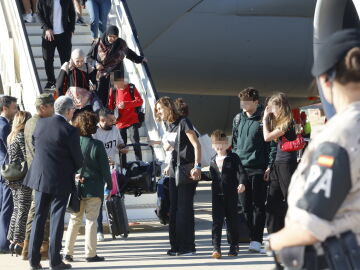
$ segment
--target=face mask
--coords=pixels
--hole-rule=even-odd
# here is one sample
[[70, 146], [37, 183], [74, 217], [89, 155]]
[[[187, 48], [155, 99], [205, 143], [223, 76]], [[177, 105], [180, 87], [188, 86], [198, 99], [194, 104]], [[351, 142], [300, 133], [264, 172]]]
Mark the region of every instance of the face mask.
[[[326, 100], [323, 90], [321, 86], [319, 78], [316, 78], [317, 85], [319, 90], [320, 97], [322, 104], [326, 117], [328, 120], [336, 114], [336, 111], [334, 105]], [[333, 71], [328, 73], [329, 79], [332, 83], [334, 79], [336, 74], [335, 71]], [[332, 92], [332, 89], [331, 90]]]

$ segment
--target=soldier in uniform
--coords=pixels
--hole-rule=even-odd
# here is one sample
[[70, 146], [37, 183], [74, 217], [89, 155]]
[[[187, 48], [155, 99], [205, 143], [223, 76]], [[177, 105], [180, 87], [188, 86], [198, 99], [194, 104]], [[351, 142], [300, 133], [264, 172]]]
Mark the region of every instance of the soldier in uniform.
[[[267, 250], [278, 251], [279, 256], [285, 248], [300, 246], [312, 246], [316, 252], [316, 258], [320, 259], [322, 253], [326, 259], [326, 244], [329, 239], [340, 239], [344, 232], [351, 232], [357, 237], [353, 237], [355, 243], [360, 243], [360, 106], [360, 31], [356, 29], [348, 29], [333, 33], [320, 47], [315, 59], [312, 73], [317, 79], [320, 95], [328, 121], [322, 131], [315, 137], [306, 150], [302, 160], [292, 178], [288, 198], [289, 207], [286, 217], [285, 227], [280, 231], [271, 235], [267, 246]], [[353, 267], [346, 268], [344, 264], [339, 268], [329, 265], [328, 257], [323, 264], [311, 269], [359, 269]], [[344, 243], [341, 248], [347, 249], [349, 245]], [[344, 252], [345, 257], [350, 256], [350, 252]], [[294, 267], [299, 261], [293, 260]], [[360, 262], [360, 257], [352, 262]], [[338, 256], [338, 261], [345, 259]], [[356, 256], [360, 254], [359, 249]]]
[[[28, 120], [25, 126], [24, 132], [26, 152], [26, 157], [29, 168], [34, 156], [34, 151], [33, 138], [32, 138], [37, 122], [40, 118], [51, 117], [54, 113], [54, 99], [52, 94], [45, 93], [37, 97], [35, 103], [36, 108], [37, 112], [32, 118]], [[28, 215], [24, 245], [22, 252], [22, 256], [24, 260], [28, 259], [29, 240], [32, 226], [32, 222], [34, 217], [35, 211], [35, 202], [33, 196], [33, 199], [30, 210]], [[49, 232], [49, 227], [50, 223], [48, 218], [45, 228], [43, 244], [41, 248], [41, 254], [43, 259], [48, 258], [48, 250], [49, 242], [48, 244]], [[33, 194], [34, 197], [34, 191]]]

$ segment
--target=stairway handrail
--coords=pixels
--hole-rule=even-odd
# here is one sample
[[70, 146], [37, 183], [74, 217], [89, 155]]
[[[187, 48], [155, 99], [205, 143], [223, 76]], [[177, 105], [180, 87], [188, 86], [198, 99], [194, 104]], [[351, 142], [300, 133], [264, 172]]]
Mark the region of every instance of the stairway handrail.
[[29, 40], [22, 17], [19, 0], [13, 1], [1, 1], [1, 13], [3, 19], [2, 28], [5, 31], [2, 43], [6, 51], [1, 52], [2, 66], [1, 65], [2, 71], [6, 74], [3, 79], [3, 83], [5, 87], [4, 94], [9, 94], [17, 98], [21, 107], [31, 112], [35, 112], [35, 107], [34, 105], [36, 96], [41, 93], [40, 81], [37, 72]]
[[[121, 0], [121, 1], [123, 4], [125, 12], [130, 24], [131, 29], [132, 29], [135, 41], [138, 47], [139, 51], [142, 56], [144, 56], [144, 54], [143, 49], [141, 45], [138, 37], [138, 33], [132, 16], [126, 0]], [[147, 74], [148, 79], [149, 78], [153, 91], [156, 98], [157, 99], [159, 98], [158, 95], [151, 73], [147, 63], [145, 62], [143, 63]]]
[[20, 18], [22, 33], [24, 35], [26, 44], [28, 49], [28, 54], [29, 52], [31, 64], [33, 68], [36, 82], [38, 87], [38, 93], [40, 94], [44, 93], [43, 92], [38, 74], [35, 62], [33, 53], [31, 47], [28, 35], [24, 21], [22, 20], [21, 7], [19, 1], [21, 0], [16, 0], [15, 2], [16, 4], [18, 13]]

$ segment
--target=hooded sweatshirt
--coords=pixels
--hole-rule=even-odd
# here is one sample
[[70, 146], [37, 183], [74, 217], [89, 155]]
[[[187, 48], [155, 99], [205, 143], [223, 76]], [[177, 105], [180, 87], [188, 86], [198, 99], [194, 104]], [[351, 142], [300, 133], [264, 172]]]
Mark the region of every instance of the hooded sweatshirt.
[[240, 112], [240, 123], [237, 125], [235, 116], [233, 123], [233, 135], [232, 144], [233, 150], [240, 158], [242, 164], [248, 174], [257, 173], [263, 173], [265, 169], [272, 166], [276, 153], [276, 144], [272, 143], [271, 148], [269, 142], [264, 142], [262, 118], [263, 112], [263, 106], [259, 105], [255, 113], [249, 117], [245, 112]]

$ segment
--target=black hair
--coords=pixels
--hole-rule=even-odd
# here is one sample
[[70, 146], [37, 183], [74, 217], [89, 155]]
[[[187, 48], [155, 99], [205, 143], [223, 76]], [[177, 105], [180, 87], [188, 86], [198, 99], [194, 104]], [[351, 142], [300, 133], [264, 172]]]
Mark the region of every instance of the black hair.
[[98, 113], [98, 116], [101, 117], [107, 117], [109, 115], [114, 115], [114, 112], [111, 110], [104, 108], [102, 109], [100, 109]]
[[16, 102], [17, 102], [17, 98], [10, 96], [1, 96], [0, 99], [0, 112], [2, 112], [4, 106], [9, 108], [11, 104], [11, 103]]

